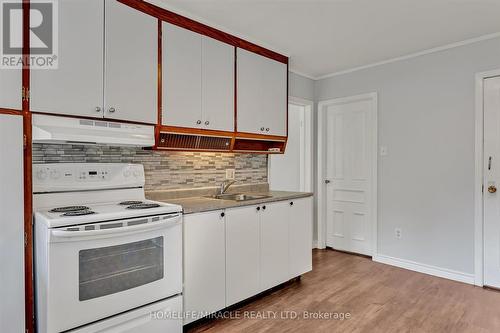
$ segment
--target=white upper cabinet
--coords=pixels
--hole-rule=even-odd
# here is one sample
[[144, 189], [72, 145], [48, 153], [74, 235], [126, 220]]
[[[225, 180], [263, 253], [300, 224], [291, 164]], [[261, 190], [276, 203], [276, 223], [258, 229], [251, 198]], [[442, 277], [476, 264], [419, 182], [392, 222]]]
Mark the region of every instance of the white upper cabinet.
[[73, 0], [59, 2], [58, 12], [59, 18], [59, 68], [52, 70], [31, 70], [30, 104], [32, 111], [78, 116], [101, 117], [140, 122], [157, 123], [158, 31], [157, 19], [129, 7], [114, 0], [99, 1]]
[[201, 35], [168, 23], [163, 23], [162, 40], [162, 66], [163, 70], [162, 77], [162, 101], [163, 105], [162, 116], [162, 124], [172, 126], [187, 127], [192, 128], [197, 127], [201, 127], [202, 121], [201, 109], [202, 77], [202, 40]]
[[163, 71], [162, 81], [163, 91], [163, 104], [162, 125], [215, 130], [234, 131], [234, 47], [216, 40], [173, 25], [168, 23], [163, 23], [162, 61]]
[[158, 88], [158, 19], [113, 0], [106, 0], [105, 21], [105, 74], [104, 113], [105, 117], [147, 123], [157, 123], [158, 106], [157, 102]]
[[48, 70], [31, 70], [30, 95], [31, 111], [45, 112], [69, 115], [82, 116], [102, 117], [103, 99], [103, 73], [104, 1], [73, 0], [71, 1], [59, 1], [58, 11], [59, 51], [58, 69]]
[[203, 128], [214, 130], [230, 131], [234, 131], [234, 92], [235, 68], [234, 64], [235, 52], [235, 48], [232, 46], [208, 37], [202, 37], [202, 112]]
[[238, 48], [237, 53], [237, 131], [240, 132], [269, 135], [286, 136], [287, 132], [287, 65], [260, 55]]
[[0, 108], [3, 108], [21, 110], [22, 108], [22, 73], [21, 69], [0, 69]]

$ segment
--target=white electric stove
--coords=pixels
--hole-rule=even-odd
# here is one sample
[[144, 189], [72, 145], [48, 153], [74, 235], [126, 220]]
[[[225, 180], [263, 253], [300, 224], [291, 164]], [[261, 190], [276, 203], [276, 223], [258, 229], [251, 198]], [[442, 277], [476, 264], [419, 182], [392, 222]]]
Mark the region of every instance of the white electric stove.
[[[167, 318], [179, 318], [182, 308], [182, 207], [144, 199], [144, 188], [145, 180], [143, 166], [134, 164], [62, 164], [41, 164], [33, 166], [33, 177], [35, 220], [35, 259], [37, 322], [38, 332], [59, 332], [69, 330], [75, 332], [182, 332], [182, 321]], [[172, 315], [152, 316], [152, 311], [169, 311]]]

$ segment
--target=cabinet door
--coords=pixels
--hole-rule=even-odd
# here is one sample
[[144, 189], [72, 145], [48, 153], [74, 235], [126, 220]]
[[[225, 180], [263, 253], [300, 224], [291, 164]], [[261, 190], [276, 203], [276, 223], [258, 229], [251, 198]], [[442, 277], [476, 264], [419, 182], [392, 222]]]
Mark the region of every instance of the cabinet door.
[[293, 278], [312, 270], [312, 222], [313, 216], [312, 197], [300, 199], [289, 201], [289, 239], [290, 277]]
[[24, 220], [23, 165], [23, 116], [0, 114], [0, 154], [1, 158], [0, 167], [0, 219], [0, 266], [2, 270], [0, 276], [0, 332], [24, 332], [25, 315], [24, 310], [25, 297], [24, 290]]
[[22, 110], [22, 73], [21, 69], [0, 69], [0, 108], [5, 108], [9, 109]]
[[115, 0], [106, 0], [105, 49], [105, 117], [110, 118], [156, 124], [158, 111], [157, 97], [158, 91], [158, 19], [136, 10]]
[[202, 42], [202, 122], [203, 128], [214, 130], [230, 131], [234, 131], [234, 75], [235, 69], [234, 65], [235, 49], [233, 46], [223, 43], [208, 37], [203, 37]]
[[202, 40], [201, 35], [168, 23], [163, 23], [162, 40], [162, 65], [163, 69], [162, 82], [163, 95], [162, 100], [163, 105], [162, 116], [162, 125], [186, 127], [192, 128], [201, 126], [202, 116], [201, 112], [202, 52]]
[[259, 223], [259, 212], [254, 205], [249, 207], [237, 208], [231, 209], [226, 211], [226, 306], [229, 306], [252, 296], [260, 292], [260, 259], [259, 250], [260, 246]]
[[[213, 312], [225, 308], [225, 232], [224, 219], [221, 215], [221, 211], [185, 215], [184, 221], [184, 309], [187, 313], [193, 311], [200, 312]], [[191, 322], [199, 318], [186, 318], [185, 323]]]
[[286, 136], [287, 102], [287, 65], [248, 51], [241, 49], [237, 49], [237, 128], [238, 132], [244, 132], [260, 134]]
[[261, 289], [266, 290], [288, 280], [289, 278], [289, 236], [288, 226], [289, 210], [289, 202], [279, 202], [265, 205], [264, 204], [261, 216]]
[[59, 1], [58, 9], [59, 53], [58, 70], [31, 70], [30, 104], [32, 111], [47, 112], [68, 115], [102, 117], [103, 97], [103, 66], [104, 6], [104, 1], [74, 0], [70, 1]]

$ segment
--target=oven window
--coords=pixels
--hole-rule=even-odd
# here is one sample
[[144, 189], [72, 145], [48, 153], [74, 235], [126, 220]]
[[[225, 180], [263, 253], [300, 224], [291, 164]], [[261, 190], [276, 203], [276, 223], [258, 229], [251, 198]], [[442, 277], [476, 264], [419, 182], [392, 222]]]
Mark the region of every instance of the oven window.
[[158, 237], [153, 239], [114, 246], [83, 250], [79, 251], [79, 300], [83, 301], [116, 293], [143, 285], [162, 279], [164, 275], [163, 258], [163, 237]]

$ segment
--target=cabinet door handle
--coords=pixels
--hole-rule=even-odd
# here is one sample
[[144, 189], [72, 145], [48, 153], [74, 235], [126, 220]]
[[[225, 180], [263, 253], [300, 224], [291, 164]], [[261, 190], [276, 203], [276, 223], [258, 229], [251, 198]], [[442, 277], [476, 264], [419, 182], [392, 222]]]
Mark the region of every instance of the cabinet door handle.
[[95, 106], [95, 111], [98, 113], [102, 112], [101, 111], [101, 107], [97, 106], [96, 108]]
[[269, 132], [270, 128], [266, 128], [266, 132]]
[[257, 207], [256, 210], [259, 211], [260, 211], [261, 207]]
[[201, 120], [197, 120], [196, 123], [198, 125], [200, 125], [202, 123]]
[[265, 204], [262, 208], [264, 211], [266, 208]]
[[293, 206], [294, 204], [293, 200], [291, 203], [290, 201], [290, 206]]
[[266, 129], [263, 127], [261, 127], [260, 130], [263, 131]]
[[205, 121], [205, 125], [207, 126], [211, 123], [209, 121]]
[[110, 107], [108, 111], [111, 113], [113, 113], [117, 110], [113, 107], [111, 107], [111, 109]]
[[225, 217], [225, 213], [223, 212], [222, 211], [220, 215], [222, 218]]

